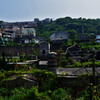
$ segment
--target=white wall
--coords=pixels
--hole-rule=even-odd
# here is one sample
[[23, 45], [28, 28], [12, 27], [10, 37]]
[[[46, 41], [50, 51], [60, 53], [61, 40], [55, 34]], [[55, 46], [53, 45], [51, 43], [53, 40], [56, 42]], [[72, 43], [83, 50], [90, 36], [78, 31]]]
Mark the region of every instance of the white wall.
[[24, 28], [22, 31], [22, 36], [31, 35], [36, 36], [35, 29], [33, 28]]

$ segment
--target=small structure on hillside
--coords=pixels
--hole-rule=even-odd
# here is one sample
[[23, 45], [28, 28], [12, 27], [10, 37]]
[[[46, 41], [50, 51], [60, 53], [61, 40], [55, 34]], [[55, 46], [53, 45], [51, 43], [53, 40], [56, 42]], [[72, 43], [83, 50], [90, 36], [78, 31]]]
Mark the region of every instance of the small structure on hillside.
[[54, 52], [50, 52], [50, 44], [46, 42], [42, 42], [41, 44], [40, 42], [40, 55], [39, 68], [42, 69], [47, 69], [49, 71], [53, 71], [51, 72], [56, 73], [56, 68], [57, 64], [56, 55], [58, 55]]
[[57, 62], [57, 56], [56, 58], [57, 54], [58, 53], [52, 52], [51, 51], [48, 55], [48, 70], [56, 74], [56, 70]]
[[60, 44], [64, 41], [68, 41], [68, 33], [64, 31], [59, 31], [54, 33], [50, 36], [50, 40], [51, 40], [53, 44]]
[[33, 28], [23, 28], [22, 31], [22, 36], [30, 36], [28, 35], [36, 36], [35, 29]]
[[48, 55], [50, 51], [50, 44], [47, 42], [44, 42], [40, 43], [40, 60], [46, 60]]

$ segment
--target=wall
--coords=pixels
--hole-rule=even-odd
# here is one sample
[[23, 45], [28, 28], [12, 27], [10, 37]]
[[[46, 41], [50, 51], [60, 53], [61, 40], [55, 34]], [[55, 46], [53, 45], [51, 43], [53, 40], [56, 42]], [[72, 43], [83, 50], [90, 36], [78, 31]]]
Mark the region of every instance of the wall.
[[11, 56], [9, 55], [14, 56], [18, 56], [22, 54], [26, 54], [27, 55], [31, 53], [33, 53], [33, 49], [37, 52], [39, 52], [39, 47], [25, 46], [23, 47], [19, 46], [17, 47], [13, 46], [15, 47], [11, 47], [7, 46], [5, 47], [0, 46], [0, 54], [1, 56], [3, 52], [4, 52], [6, 56]]

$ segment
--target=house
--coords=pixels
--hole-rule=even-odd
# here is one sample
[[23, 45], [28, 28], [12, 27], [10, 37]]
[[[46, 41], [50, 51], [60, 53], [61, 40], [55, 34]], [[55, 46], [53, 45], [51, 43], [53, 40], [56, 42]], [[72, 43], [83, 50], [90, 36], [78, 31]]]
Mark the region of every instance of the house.
[[37, 27], [37, 24], [33, 21], [27, 21], [23, 22], [5, 22], [0, 24], [1, 27], [4, 28], [11, 28], [15, 26], [21, 28], [26, 26], [32, 28], [33, 27]]
[[[34, 36], [29, 35], [29, 36], [17, 37], [15, 39], [16, 42], [19, 43], [25, 44], [29, 43], [33, 43], [32, 42], [34, 38]], [[35, 42], [35, 41], [34, 40], [34, 42]]]
[[33, 28], [23, 28], [22, 31], [22, 36], [26, 36], [31, 35], [36, 36], [35, 29]]
[[59, 44], [63, 42], [64, 41], [68, 41], [68, 33], [64, 31], [60, 31], [53, 33], [50, 37], [50, 41], [51, 39], [52, 43], [57, 44]]
[[11, 29], [8, 29], [10, 28], [4, 29], [2, 31], [2, 37], [4, 37], [8, 38], [8, 42], [10, 39], [10, 41], [14, 41], [12, 40], [16, 38], [16, 35], [17, 37], [20, 32], [21, 34], [21, 29], [16, 27], [15, 27]]

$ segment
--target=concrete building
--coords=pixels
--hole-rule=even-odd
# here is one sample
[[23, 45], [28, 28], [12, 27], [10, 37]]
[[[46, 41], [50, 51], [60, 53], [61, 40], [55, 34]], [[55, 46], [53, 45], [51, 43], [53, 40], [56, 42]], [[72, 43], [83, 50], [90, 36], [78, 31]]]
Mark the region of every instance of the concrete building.
[[100, 35], [96, 35], [96, 42], [99, 43], [100, 43]]
[[47, 57], [50, 51], [50, 44], [46, 42], [42, 42], [41, 44], [40, 42], [40, 60], [45, 60], [46, 59], [47, 61]]
[[22, 31], [22, 36], [30, 36], [28, 35], [36, 36], [35, 29], [33, 28], [23, 28]]
[[25, 27], [31, 27], [29, 28], [37, 27], [37, 23], [36, 23], [33, 21], [27, 21], [23, 22], [10, 22], [0, 23], [0, 27], [5, 28], [11, 28], [15, 27], [15, 26], [20, 28]]
[[56, 74], [56, 70], [57, 62], [56, 57], [57, 53], [53, 52], [50, 52], [50, 44], [46, 42], [42, 42], [41, 44], [40, 42], [40, 54], [39, 67], [41, 69], [45, 69], [52, 72]]
[[55, 33], [54, 33], [50, 36], [50, 40], [54, 43], [62, 43], [62, 41], [68, 41], [68, 33], [64, 31], [59, 31]]

